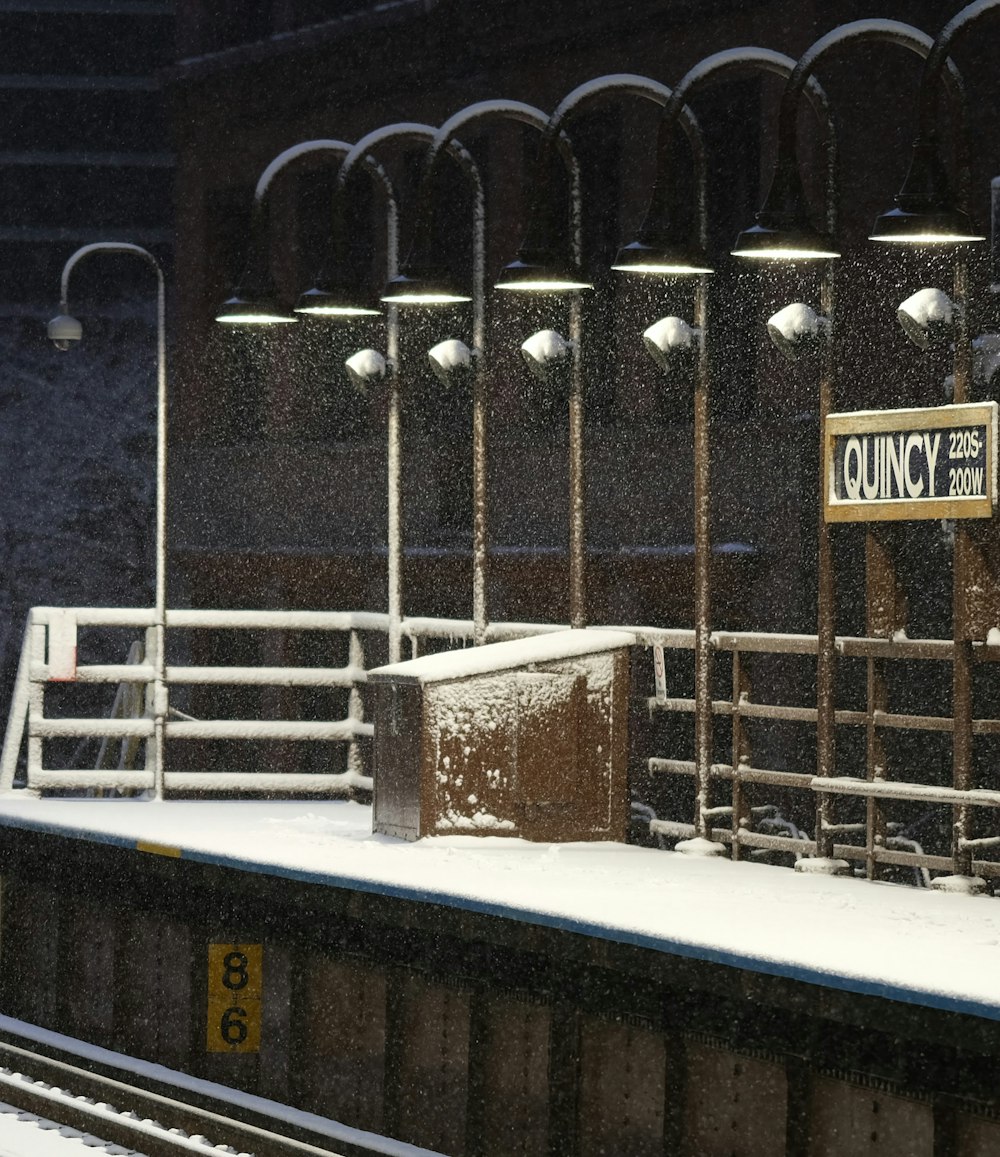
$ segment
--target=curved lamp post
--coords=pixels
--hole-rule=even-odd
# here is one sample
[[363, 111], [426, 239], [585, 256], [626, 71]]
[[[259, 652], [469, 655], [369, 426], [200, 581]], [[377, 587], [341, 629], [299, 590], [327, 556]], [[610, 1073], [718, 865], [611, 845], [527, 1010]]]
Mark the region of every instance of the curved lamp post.
[[[386, 326], [386, 359], [390, 386], [387, 425], [387, 569], [389, 636], [389, 662], [398, 662], [401, 656], [401, 634], [403, 591], [403, 539], [401, 388], [399, 363], [399, 322], [397, 306], [388, 302]], [[371, 161], [370, 152], [390, 143], [432, 144], [437, 132], [432, 126], [411, 122], [398, 122], [374, 130], [358, 141], [345, 156], [338, 173], [334, 205], [334, 243], [339, 268], [346, 264], [346, 229], [343, 210], [347, 184], [358, 167]], [[476, 205], [482, 204], [482, 183], [473, 159], [461, 145], [452, 140], [448, 149], [467, 172], [476, 190]], [[393, 230], [387, 272], [389, 282], [397, 276], [396, 238]]]
[[[488, 349], [487, 302], [485, 290], [485, 198], [481, 182], [475, 182], [472, 277], [469, 294], [449, 281], [435, 265], [432, 249], [435, 201], [435, 178], [441, 161], [458, 135], [487, 121], [506, 120], [545, 132], [549, 119], [541, 110], [522, 102], [506, 100], [481, 101], [457, 112], [442, 125], [426, 153], [419, 191], [416, 222], [410, 251], [398, 275], [387, 283], [381, 301], [399, 306], [448, 304], [472, 300], [473, 407], [473, 620], [475, 644], [485, 643], [488, 625], [487, 592], [488, 543], [488, 450], [487, 423]], [[578, 168], [565, 140], [559, 139], [576, 198], [579, 186]]]
[[[711, 691], [710, 504], [710, 373], [707, 342], [708, 318], [708, 276], [713, 272], [707, 258], [706, 167], [701, 138], [688, 132], [693, 152], [699, 235], [695, 243], [681, 231], [675, 206], [676, 186], [673, 176], [673, 146], [678, 125], [694, 93], [706, 85], [739, 73], [761, 71], [788, 78], [796, 65], [791, 58], [770, 50], [749, 46], [715, 54], [696, 64], [675, 86], [661, 116], [657, 149], [658, 162], [656, 183], [639, 239], [621, 248], [612, 268], [637, 275], [696, 276], [693, 328], [675, 318], [664, 319], [645, 332], [644, 342], [661, 365], [668, 349], [697, 347], [694, 405], [694, 472], [695, 726], [695, 843], [691, 850], [700, 850], [711, 835], [708, 815], [711, 776], [713, 719]], [[823, 91], [814, 83], [809, 90], [810, 98], [829, 121]], [[738, 785], [734, 783], [733, 831], [743, 817]], [[733, 856], [739, 858], [740, 842], [733, 840]]]
[[[919, 90], [919, 122], [910, 167], [893, 209], [880, 215], [872, 228], [871, 240], [923, 246], [956, 247], [953, 255], [954, 303], [954, 402], [968, 401], [973, 373], [973, 353], [967, 321], [968, 271], [966, 243], [985, 240], [966, 212], [969, 181], [969, 138], [964, 106], [960, 104], [955, 143], [957, 197], [952, 191], [940, 153], [937, 123], [937, 101], [942, 81], [948, 79], [949, 55], [955, 40], [983, 15], [1000, 11], [1000, 0], [976, 0], [959, 11], [939, 33], [926, 57]], [[972, 533], [960, 520], [956, 526], [953, 565], [953, 788], [967, 791], [973, 783], [972, 639], [975, 632], [974, 596], [969, 590], [971, 576], [976, 572], [976, 549]], [[982, 890], [986, 884], [972, 875], [971, 808], [956, 804], [953, 814], [952, 837], [953, 877], [940, 877], [933, 884], [947, 888], [957, 876], [972, 890]]]
[[531, 218], [516, 258], [502, 270], [494, 287], [501, 290], [534, 294], [569, 295], [569, 341], [571, 361], [569, 400], [569, 583], [570, 625], [575, 628], [586, 627], [586, 563], [583, 333], [581, 291], [593, 288], [582, 270], [582, 208], [579, 187], [571, 181], [569, 216], [569, 246], [559, 249], [558, 208], [551, 187], [551, 176], [562, 137], [571, 118], [587, 105], [604, 96], [636, 96], [664, 106], [670, 97], [670, 90], [658, 82], [639, 75], [624, 73], [598, 77], [571, 90], [551, 115], [540, 149]]
[[168, 711], [165, 646], [167, 541], [166, 517], [167, 392], [166, 364], [165, 285], [162, 268], [154, 256], [144, 248], [125, 242], [99, 242], [82, 246], [67, 259], [61, 274], [60, 314], [48, 324], [48, 335], [59, 350], [66, 350], [82, 337], [82, 325], [69, 314], [68, 297], [69, 278], [74, 268], [87, 257], [99, 253], [117, 253], [137, 256], [151, 266], [156, 276], [157, 290], [157, 367], [155, 505], [155, 556], [153, 698], [154, 735], [151, 756], [147, 753], [147, 768], [152, 769], [155, 798], [163, 798], [165, 724]]
[[[798, 114], [803, 96], [821, 62], [831, 53], [859, 43], [886, 42], [926, 57], [931, 50], [931, 38], [911, 25], [891, 20], [873, 19], [848, 22], [820, 38], [800, 57], [786, 83], [779, 110], [778, 153], [771, 187], [753, 226], [741, 232], [732, 251], [735, 256], [768, 261], [823, 261], [820, 284], [820, 312], [826, 320], [817, 335], [822, 341], [821, 368], [819, 387], [820, 462], [819, 495], [824, 489], [822, 441], [825, 420], [832, 407], [837, 370], [835, 312], [835, 270], [838, 199], [835, 133], [828, 120], [824, 234], [812, 227], [799, 172], [796, 135]], [[820, 502], [817, 529], [817, 777], [829, 777], [835, 774], [836, 595], [832, 536]], [[832, 873], [845, 868], [833, 855], [835, 830], [832, 795], [818, 792], [815, 823], [816, 860], [824, 862]], [[945, 76], [952, 94], [961, 92], [961, 79], [952, 65]], [[876, 546], [870, 531], [866, 536], [868, 558], [873, 559]], [[867, 872], [874, 873], [874, 859], [869, 855]]]
[[[240, 285], [218, 311], [216, 321], [225, 324], [254, 326], [295, 322], [298, 314], [347, 318], [378, 315], [380, 310], [358, 299], [356, 287], [332, 284], [326, 271], [321, 272], [317, 285], [303, 292], [293, 312], [283, 309], [277, 302], [266, 250], [270, 220], [270, 193], [275, 178], [292, 164], [305, 157], [321, 153], [343, 161], [351, 152], [352, 144], [335, 139], [312, 139], [289, 147], [277, 155], [263, 170], [255, 187], [246, 265]], [[374, 160], [366, 158], [366, 168], [383, 189], [387, 201], [386, 224], [390, 267], [395, 268], [398, 228], [398, 208], [393, 188], [386, 174]]]

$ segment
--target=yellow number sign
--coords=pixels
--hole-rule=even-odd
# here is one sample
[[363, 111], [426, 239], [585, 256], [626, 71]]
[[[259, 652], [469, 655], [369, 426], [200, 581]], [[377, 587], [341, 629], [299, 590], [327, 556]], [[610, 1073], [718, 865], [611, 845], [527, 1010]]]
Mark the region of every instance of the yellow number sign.
[[210, 943], [208, 949], [207, 1052], [258, 1052], [260, 1047], [262, 980], [262, 944]]

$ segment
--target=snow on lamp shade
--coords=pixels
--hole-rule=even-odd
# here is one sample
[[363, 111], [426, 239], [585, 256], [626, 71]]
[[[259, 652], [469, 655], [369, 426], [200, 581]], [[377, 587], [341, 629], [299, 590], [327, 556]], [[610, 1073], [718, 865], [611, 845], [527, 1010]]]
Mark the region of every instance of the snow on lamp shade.
[[384, 378], [387, 370], [387, 364], [383, 355], [374, 349], [366, 348], [357, 352], [344, 362], [351, 383], [362, 392], [366, 391], [371, 384]]
[[670, 316], [660, 319], [651, 325], [643, 332], [642, 339], [646, 350], [662, 371], [667, 372], [679, 357], [694, 351], [700, 339], [700, 329], [691, 326], [681, 318], [676, 316]]
[[529, 369], [535, 377], [543, 381], [548, 380], [553, 373], [568, 362], [572, 344], [561, 336], [557, 331], [548, 329], [537, 332], [523, 342], [520, 348], [522, 356]]
[[829, 320], [818, 314], [807, 304], [798, 302], [789, 305], [774, 314], [767, 322], [767, 332], [776, 349], [788, 360], [796, 360], [804, 353], [815, 347], [829, 329]]
[[932, 287], [923, 287], [901, 303], [896, 312], [897, 319], [910, 341], [923, 351], [949, 340], [954, 324], [955, 305], [945, 291]]
[[465, 343], [457, 339], [447, 339], [434, 346], [427, 354], [431, 368], [440, 382], [446, 386], [452, 385], [470, 370], [472, 363], [472, 352]]
[[65, 314], [60, 314], [49, 321], [47, 328], [47, 336], [59, 351], [68, 351], [74, 343], [80, 341], [82, 337], [82, 325], [76, 318]]

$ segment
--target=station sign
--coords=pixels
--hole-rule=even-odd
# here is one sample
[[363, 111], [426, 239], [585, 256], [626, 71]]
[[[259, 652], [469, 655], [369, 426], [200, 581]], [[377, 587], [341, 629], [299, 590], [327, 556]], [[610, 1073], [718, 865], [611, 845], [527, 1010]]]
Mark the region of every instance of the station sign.
[[827, 522], [849, 522], [959, 518], [990, 518], [994, 512], [997, 490], [997, 402], [989, 402], [916, 409], [853, 412], [828, 415], [824, 428], [824, 514]]

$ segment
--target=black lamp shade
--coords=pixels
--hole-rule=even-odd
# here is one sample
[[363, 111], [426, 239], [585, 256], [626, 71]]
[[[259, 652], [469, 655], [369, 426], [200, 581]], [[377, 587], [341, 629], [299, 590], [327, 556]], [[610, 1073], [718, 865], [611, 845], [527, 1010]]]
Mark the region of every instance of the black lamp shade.
[[381, 312], [365, 295], [356, 289], [352, 290], [341, 287], [328, 286], [324, 284], [302, 292], [294, 309], [296, 313], [324, 317], [338, 317], [347, 319], [364, 316], [378, 316]]
[[581, 271], [573, 262], [558, 256], [550, 250], [530, 250], [522, 249], [517, 258], [502, 269], [495, 284], [496, 289], [543, 294], [561, 294], [592, 289], [592, 283], [585, 278]]
[[977, 232], [969, 216], [956, 205], [950, 191], [946, 170], [934, 137], [922, 137], [914, 142], [911, 163], [902, 187], [895, 199], [895, 207], [879, 216], [874, 223], [870, 236], [871, 240], [919, 245], [951, 245], [984, 240], [984, 236]]
[[472, 301], [471, 294], [455, 284], [452, 278], [440, 270], [428, 268], [405, 268], [397, 276], [389, 280], [381, 296], [381, 301], [402, 306], [442, 306], [465, 303]]
[[619, 249], [618, 253], [612, 265], [613, 270], [635, 274], [658, 274], [666, 276], [682, 276], [714, 273], [703, 252], [697, 246], [666, 242], [658, 243], [639, 239]]

